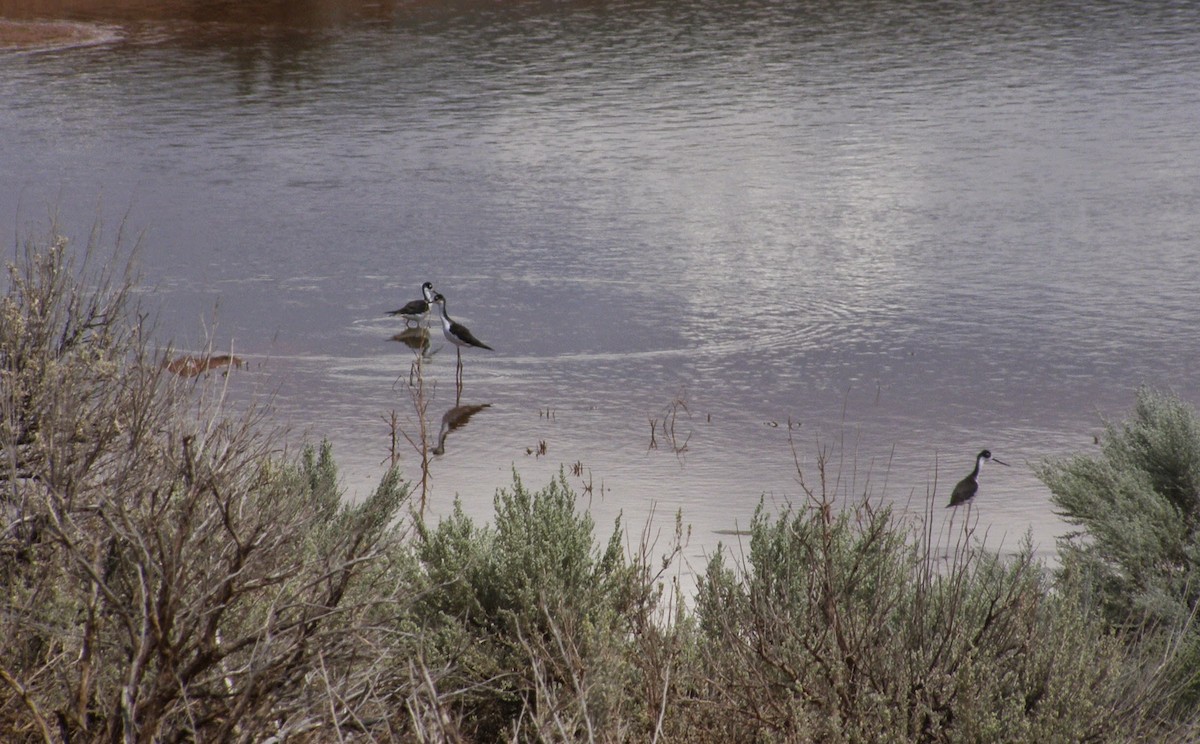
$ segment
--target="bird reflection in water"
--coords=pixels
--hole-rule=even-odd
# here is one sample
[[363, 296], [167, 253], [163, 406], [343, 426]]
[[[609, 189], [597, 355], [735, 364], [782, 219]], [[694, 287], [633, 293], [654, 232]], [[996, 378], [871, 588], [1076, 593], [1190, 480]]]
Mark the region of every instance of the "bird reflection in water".
[[451, 431], [455, 431], [465, 426], [473, 415], [491, 406], [491, 404], [471, 404], [469, 405], [458, 405], [446, 411], [442, 418], [437, 443], [432, 452], [436, 457], [444, 454], [446, 440]]
[[413, 352], [414, 356], [409, 373], [409, 384], [411, 388], [416, 385], [421, 376], [421, 360], [431, 356], [429, 352], [431, 337], [428, 327], [424, 326], [407, 327], [404, 331], [391, 336], [391, 340], [405, 345]]
[[428, 326], [420, 326], [416, 327], [409, 327], [399, 333], [392, 335], [391, 340], [405, 345], [415, 353], [423, 354], [427, 354], [429, 349], [431, 337]]

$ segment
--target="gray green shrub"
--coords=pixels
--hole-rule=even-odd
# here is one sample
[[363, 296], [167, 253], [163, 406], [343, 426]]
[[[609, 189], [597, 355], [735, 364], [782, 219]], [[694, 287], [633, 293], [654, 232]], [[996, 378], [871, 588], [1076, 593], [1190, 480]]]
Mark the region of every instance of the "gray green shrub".
[[610, 729], [630, 703], [625, 691], [630, 671], [626, 653], [632, 618], [638, 617], [634, 603], [651, 591], [625, 558], [619, 521], [603, 548], [596, 546], [592, 517], [578, 508], [576, 497], [562, 473], [541, 490], [529, 490], [514, 472], [513, 487], [497, 492], [493, 525], [475, 526], [456, 501], [454, 512], [435, 527], [425, 529], [418, 553], [429, 585], [422, 602], [424, 623], [433, 633], [441, 660], [454, 665], [451, 680], [463, 691], [462, 726], [478, 740], [537, 740], [543, 736], [584, 737], [588, 730]]
[[1062, 581], [1077, 585], [1101, 610], [1110, 626], [1123, 631], [1150, 663], [1165, 664], [1164, 676], [1171, 682], [1157, 694], [1169, 717], [1190, 716], [1200, 704], [1200, 632], [1195, 621], [1200, 592], [1200, 419], [1192, 407], [1174, 395], [1142, 387], [1131, 418], [1123, 422], [1107, 422], [1099, 453], [1047, 461], [1036, 472], [1050, 489], [1055, 507], [1078, 530], [1061, 541]]
[[335, 477], [328, 446], [294, 464], [279, 456], [278, 435], [264, 427], [261, 411], [229, 409], [216, 386], [169, 375], [148, 345], [144, 316], [132, 302], [132, 270], [97, 260], [95, 244], [79, 258], [56, 233], [25, 244], [9, 267], [7, 292], [0, 301], [0, 662], [0, 731], [5, 741], [237, 741], [337, 730], [373, 711], [385, 711], [388, 701], [368, 692], [389, 675], [370, 646], [393, 643], [378, 625], [380, 603], [396, 593], [385, 571], [397, 556], [393, 523], [408, 490], [393, 471], [362, 505], [345, 505], [332, 485]]
[[1144, 388], [1139, 391], [1133, 415], [1128, 421], [1107, 424], [1098, 456], [1082, 455], [1047, 462], [1038, 467], [1038, 474], [1051, 490], [1053, 503], [1080, 530], [1060, 545], [1065, 569], [1086, 575], [1113, 624], [1129, 626], [1146, 622], [1179, 626], [1191, 617], [1200, 598], [1200, 425], [1195, 410], [1175, 396]]
[[1129, 717], [1123, 648], [1082, 611], [1075, 595], [1054, 591], [1048, 573], [1033, 561], [1028, 547], [1004, 559], [974, 543], [969, 525], [948, 549], [930, 544], [928, 534], [865, 500], [836, 512], [828, 501], [816, 499], [809, 505], [770, 516], [761, 506], [753, 521], [745, 565], [731, 566], [722, 554], [710, 561], [696, 602], [702, 653], [697, 711], [700, 729], [720, 731], [730, 741], [1083, 741], [1119, 738], [1137, 723]]

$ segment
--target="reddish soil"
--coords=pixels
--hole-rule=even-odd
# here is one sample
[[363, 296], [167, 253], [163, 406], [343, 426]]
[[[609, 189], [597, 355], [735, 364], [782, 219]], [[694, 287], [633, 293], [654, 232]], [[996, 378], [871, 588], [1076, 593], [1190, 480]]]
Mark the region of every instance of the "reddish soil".
[[111, 30], [86, 24], [61, 21], [15, 21], [0, 19], [0, 50], [42, 49], [83, 45], [98, 42], [111, 35]]

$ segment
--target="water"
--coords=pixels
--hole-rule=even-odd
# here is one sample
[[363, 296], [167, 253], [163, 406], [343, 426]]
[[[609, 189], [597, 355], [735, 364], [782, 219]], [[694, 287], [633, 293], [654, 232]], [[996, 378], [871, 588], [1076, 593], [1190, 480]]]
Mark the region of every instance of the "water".
[[[252, 364], [234, 385], [278, 391], [279, 418], [335, 444], [349, 498], [361, 496], [382, 473], [393, 409], [409, 432], [415, 428], [407, 384], [412, 351], [390, 339], [402, 326], [383, 314], [414, 298], [427, 278], [449, 297], [449, 311], [497, 351], [466, 350], [464, 404], [489, 404], [451, 434], [432, 467], [431, 508], [444, 513], [455, 494], [481, 518], [514, 469], [536, 487], [564, 466], [603, 526], [622, 513], [635, 538], [648, 518], [666, 533], [677, 508], [693, 529], [690, 557], [713, 550], [723, 531], [744, 527], [762, 497], [772, 505], [804, 498], [796, 470], [815, 485], [818, 452], [831, 447], [842, 493], [870, 490], [919, 510], [930, 490], [939, 504], [985, 446], [1014, 467], [987, 469], [975, 510], [992, 544], [1014, 545], [1027, 530], [1044, 553], [1064, 530], [1031, 466], [1046, 457], [1093, 451], [1102, 416], [1124, 416], [1140, 383], [1169, 388], [1200, 401], [1195, 369], [1200, 208], [1200, 7], [1184, 2], [945, 3], [581, 2], [290, 3], [265, 9], [227, 3], [6, 1], [0, 16], [51, 15], [118, 28], [121, 40], [88, 48], [0, 56], [0, 212], [11, 235], [40, 231], [54, 206], [82, 238], [94, 218], [144, 232], [141, 262], [165, 335], [187, 350], [202, 348], [207, 333]], [[454, 351], [435, 333], [426, 369], [431, 427], [454, 405]], [[673, 416], [679, 454], [661, 427]], [[415, 473], [413, 452], [402, 448], [405, 472]]]

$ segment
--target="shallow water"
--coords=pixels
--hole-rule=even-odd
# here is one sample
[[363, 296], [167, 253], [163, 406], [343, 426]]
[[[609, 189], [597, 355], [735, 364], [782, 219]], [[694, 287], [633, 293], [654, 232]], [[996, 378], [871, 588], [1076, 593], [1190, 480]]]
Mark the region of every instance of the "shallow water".
[[[352, 498], [380, 477], [389, 449], [389, 412], [416, 430], [407, 384], [413, 352], [391, 338], [403, 325], [383, 314], [414, 298], [426, 278], [448, 296], [450, 313], [497, 351], [466, 350], [464, 404], [491, 404], [449, 435], [432, 468], [431, 507], [444, 512], [456, 493], [480, 517], [515, 469], [536, 486], [565, 466], [603, 526], [621, 512], [636, 534], [650, 514], [666, 533], [677, 508], [693, 528], [691, 556], [712, 550], [724, 531], [745, 526], [762, 496], [773, 504], [803, 498], [796, 467], [815, 484], [818, 453], [828, 447], [841, 494], [870, 490], [919, 510], [929, 492], [940, 505], [983, 447], [1014, 466], [987, 468], [974, 511], [992, 544], [1014, 545], [1027, 530], [1044, 552], [1065, 529], [1029, 466], [1051, 456], [1093, 451], [1102, 416], [1124, 416], [1140, 383], [1171, 388], [1195, 402], [1200, 182], [1200, 8], [1190, 3], [1067, 2], [1063, 3], [759, 2], [278, 3], [0, 2], [0, 16], [64, 18], [119, 28], [120, 40], [99, 47], [0, 56], [0, 211], [11, 235], [42, 231], [53, 207], [81, 239], [95, 217], [144, 233], [141, 261], [164, 335], [195, 351], [211, 331], [217, 346], [252, 362], [234, 385], [277, 391], [280, 418], [333, 441]], [[432, 428], [454, 404], [454, 351], [435, 329], [426, 366]], [[673, 412], [678, 454], [660, 427]]]

